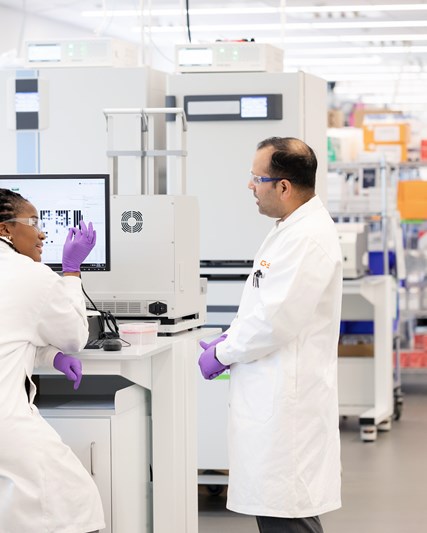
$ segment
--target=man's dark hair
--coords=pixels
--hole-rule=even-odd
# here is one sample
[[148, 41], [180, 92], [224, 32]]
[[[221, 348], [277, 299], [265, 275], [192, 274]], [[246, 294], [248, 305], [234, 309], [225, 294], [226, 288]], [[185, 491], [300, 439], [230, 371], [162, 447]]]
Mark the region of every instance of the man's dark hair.
[[20, 194], [7, 189], [0, 188], [0, 223], [16, 217], [23, 205], [27, 200], [23, 198]]
[[309, 146], [299, 139], [288, 137], [283, 138], [279, 137], [270, 137], [260, 142], [257, 146], [257, 150], [271, 146], [276, 150], [272, 153], [269, 171], [270, 177], [278, 177], [289, 180], [289, 181], [302, 189], [310, 189], [314, 190], [317, 165], [317, 159], [315, 153]]

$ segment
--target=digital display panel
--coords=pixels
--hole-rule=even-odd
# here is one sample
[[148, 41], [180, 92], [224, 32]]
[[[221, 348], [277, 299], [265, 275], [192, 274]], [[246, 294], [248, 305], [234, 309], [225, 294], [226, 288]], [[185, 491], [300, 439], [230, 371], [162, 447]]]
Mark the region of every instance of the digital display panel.
[[188, 48], [186, 49], [180, 49], [178, 53], [178, 62], [180, 66], [208, 66], [212, 65], [213, 59], [213, 53], [212, 49], [206, 48]]
[[0, 187], [12, 190], [20, 194], [34, 205], [39, 214], [40, 227], [46, 236], [43, 248], [42, 261], [56, 271], [62, 271], [62, 255], [64, 243], [68, 233], [69, 228], [78, 226], [80, 220], [84, 220], [86, 225], [91, 221], [97, 234], [97, 243], [81, 267], [81, 271], [97, 271], [110, 270], [109, 196], [109, 175], [12, 175], [0, 177]]
[[60, 62], [61, 58], [61, 45], [57, 43], [47, 43], [45, 44], [29, 44], [27, 48], [27, 54], [28, 62]]
[[241, 96], [241, 118], [267, 118], [268, 113], [267, 98], [266, 96], [250, 96], [246, 97]]

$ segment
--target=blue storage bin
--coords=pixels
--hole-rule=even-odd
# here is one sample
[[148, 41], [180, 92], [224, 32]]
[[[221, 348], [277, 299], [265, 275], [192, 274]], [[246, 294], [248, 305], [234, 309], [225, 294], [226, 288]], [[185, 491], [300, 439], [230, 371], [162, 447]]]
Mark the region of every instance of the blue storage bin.
[[[383, 261], [384, 251], [369, 251], [369, 270], [372, 275], [384, 275], [384, 259]], [[389, 273], [391, 274], [395, 273], [396, 267], [396, 255], [394, 251], [388, 251], [389, 262], [388, 260], [389, 268]]]
[[374, 334], [374, 321], [341, 321], [340, 328], [340, 335], [349, 334]]

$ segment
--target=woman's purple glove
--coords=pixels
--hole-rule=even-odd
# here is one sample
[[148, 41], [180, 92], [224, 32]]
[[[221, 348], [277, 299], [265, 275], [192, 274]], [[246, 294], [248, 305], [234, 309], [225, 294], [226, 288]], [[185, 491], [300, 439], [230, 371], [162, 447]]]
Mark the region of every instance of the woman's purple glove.
[[79, 272], [81, 264], [82, 264], [96, 244], [96, 232], [93, 228], [91, 221], [87, 229], [86, 225], [82, 219], [80, 222], [80, 228], [70, 228], [63, 248], [63, 253], [62, 262], [63, 272]]
[[219, 343], [223, 341], [227, 338], [227, 334], [224, 334], [209, 343], [206, 343], [202, 341], [199, 342], [199, 345], [205, 350], [210, 347], [212, 346], [216, 346]]
[[211, 380], [224, 372], [230, 366], [226, 366], [219, 362], [215, 355], [216, 347], [215, 345], [211, 345], [202, 353], [198, 361], [200, 368], [202, 374], [205, 379]]
[[62, 352], [58, 352], [55, 357], [53, 363], [54, 368], [61, 372], [65, 375], [67, 379], [74, 382], [74, 390], [78, 390], [82, 377], [82, 365], [80, 360], [71, 356], [64, 355]]

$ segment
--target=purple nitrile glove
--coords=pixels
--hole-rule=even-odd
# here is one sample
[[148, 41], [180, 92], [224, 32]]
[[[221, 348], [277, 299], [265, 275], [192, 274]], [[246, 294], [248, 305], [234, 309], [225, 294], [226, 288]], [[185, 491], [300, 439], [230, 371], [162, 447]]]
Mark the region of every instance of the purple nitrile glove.
[[209, 380], [213, 379], [224, 372], [230, 366], [226, 366], [219, 362], [215, 355], [216, 346], [210, 346], [202, 353], [199, 359], [199, 364], [201, 372], [204, 378]]
[[223, 341], [227, 338], [227, 334], [224, 334], [219, 337], [215, 339], [209, 343], [203, 342], [205, 341], [200, 341], [199, 344], [203, 349], [204, 350], [212, 346], [216, 346], [219, 343]]
[[80, 222], [80, 228], [70, 228], [63, 248], [63, 253], [62, 262], [63, 272], [79, 272], [81, 265], [94, 247], [96, 243], [96, 231], [94, 230], [91, 221], [87, 228], [86, 225], [82, 219]]
[[58, 352], [55, 357], [53, 363], [54, 368], [61, 372], [65, 375], [67, 379], [74, 382], [74, 390], [78, 390], [82, 377], [82, 365], [80, 360], [71, 356], [64, 355], [62, 352]]

